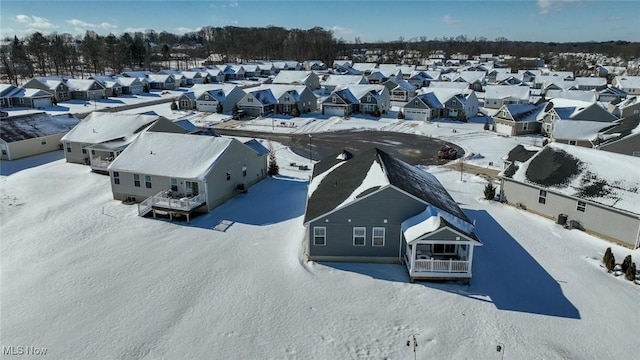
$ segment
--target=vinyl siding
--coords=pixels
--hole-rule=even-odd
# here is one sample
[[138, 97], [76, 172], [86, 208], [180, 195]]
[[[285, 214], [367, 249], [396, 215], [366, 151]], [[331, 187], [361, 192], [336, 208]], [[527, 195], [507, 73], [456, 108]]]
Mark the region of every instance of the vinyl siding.
[[502, 184], [506, 202], [513, 204], [522, 204], [529, 211], [554, 219], [560, 214], [567, 214], [569, 220], [577, 220], [587, 230], [629, 247], [635, 247], [640, 226], [640, 215], [623, 212], [601, 205], [587, 202], [586, 211], [582, 212], [576, 210], [577, 204], [577, 199], [547, 191], [545, 204], [538, 203], [539, 188], [505, 179]]
[[[309, 235], [309, 259], [314, 261], [314, 257], [350, 257], [373, 258], [387, 258], [398, 259], [399, 255], [401, 236], [400, 224], [408, 218], [417, 214], [425, 209], [425, 204], [400, 192], [393, 188], [387, 188], [377, 193], [372, 194], [342, 209], [310, 222], [308, 227]], [[313, 246], [313, 226], [326, 226], [326, 246]], [[381, 247], [372, 247], [372, 227], [385, 227], [385, 245]], [[353, 246], [353, 227], [366, 227], [366, 246]]]

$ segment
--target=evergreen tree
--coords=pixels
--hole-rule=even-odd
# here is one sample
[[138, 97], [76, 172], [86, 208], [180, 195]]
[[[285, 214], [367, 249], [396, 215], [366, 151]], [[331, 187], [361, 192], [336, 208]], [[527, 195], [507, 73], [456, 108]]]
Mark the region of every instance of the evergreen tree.
[[297, 103], [295, 103], [292, 108], [291, 115], [291, 116], [295, 117], [299, 117], [300, 115], [300, 111], [298, 107]]
[[485, 186], [484, 191], [484, 196], [486, 200], [493, 200], [495, 197], [496, 191], [496, 187], [490, 182]]
[[175, 101], [173, 101], [170, 106], [171, 110], [177, 110], [178, 107]]
[[605, 267], [606, 267], [608, 271], [613, 271], [613, 270], [615, 267], [615, 257], [612, 252], [610, 255], [607, 259], [605, 263]]
[[268, 169], [267, 171], [268, 175], [273, 176], [278, 174], [279, 172], [279, 167], [276, 159], [275, 152], [270, 142], [269, 145], [269, 152]]
[[626, 273], [628, 269], [632, 262], [632, 260], [631, 255], [627, 255], [624, 259], [621, 265], [621, 269], [623, 273]]
[[490, 130], [490, 125], [488, 119], [486, 120], [485, 121], [483, 129], [486, 130]]
[[630, 264], [626, 270], [625, 274], [625, 278], [630, 281], [634, 281], [635, 280], [637, 271], [635, 262], [634, 262]]
[[613, 267], [610, 269], [608, 265], [610, 262], [610, 260], [613, 256], [611, 249], [611, 247], [608, 247], [606, 250], [602, 260], [604, 265], [606, 266], [608, 270], [611, 270], [613, 269]]
[[219, 115], [220, 114], [223, 112], [223, 107], [222, 103], [218, 102], [217, 106], [216, 107], [216, 111]]
[[398, 111], [397, 118], [398, 119], [404, 119], [405, 117], [404, 118], [404, 113], [402, 111], [403, 110]]
[[381, 115], [379, 107], [376, 105], [372, 113], [373, 116], [376, 117], [380, 117]]

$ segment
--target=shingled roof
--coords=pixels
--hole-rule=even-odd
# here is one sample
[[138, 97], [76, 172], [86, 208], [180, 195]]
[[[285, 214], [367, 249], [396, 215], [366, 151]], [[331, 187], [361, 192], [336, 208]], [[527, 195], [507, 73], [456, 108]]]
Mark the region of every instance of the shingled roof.
[[437, 208], [465, 221], [470, 222], [464, 213], [436, 178], [432, 175], [420, 169], [394, 157], [377, 148], [374, 148], [343, 161], [342, 153], [329, 156], [316, 164], [312, 180], [309, 186], [309, 194], [304, 222], [310, 221], [336, 209], [347, 206], [358, 198], [376, 191], [381, 188], [391, 186]]

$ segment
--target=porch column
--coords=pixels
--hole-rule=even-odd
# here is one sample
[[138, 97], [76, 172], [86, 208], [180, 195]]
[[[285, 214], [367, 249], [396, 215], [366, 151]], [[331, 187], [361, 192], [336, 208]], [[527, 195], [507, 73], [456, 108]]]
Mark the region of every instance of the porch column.
[[414, 269], [413, 270], [416, 257], [416, 250], [417, 244], [414, 244], [411, 248], [410, 267], [410, 275], [413, 273]]
[[471, 273], [473, 256], [473, 251], [475, 247], [472, 243], [469, 243], [468, 246], [470, 247], [468, 257], [468, 273]]

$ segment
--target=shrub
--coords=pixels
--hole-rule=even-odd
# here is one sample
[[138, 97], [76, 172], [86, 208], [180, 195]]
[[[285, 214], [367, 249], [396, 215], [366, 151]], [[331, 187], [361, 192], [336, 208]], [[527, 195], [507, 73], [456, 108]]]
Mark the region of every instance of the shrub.
[[291, 112], [291, 116], [295, 117], [299, 117], [301, 115], [297, 103], [293, 105]]
[[216, 111], [219, 115], [220, 114], [223, 112], [223, 107], [222, 103], [218, 102], [217, 106], [216, 107]]
[[380, 117], [381, 115], [380, 110], [377, 105], [376, 105], [372, 113], [372, 116], [376, 117]]
[[484, 196], [486, 200], [492, 200], [495, 198], [496, 192], [496, 187], [490, 182], [485, 186], [484, 191]]
[[635, 263], [631, 263], [626, 270], [625, 274], [625, 278], [630, 281], [634, 281], [636, 277], [636, 271], [637, 273], [636, 265]]
[[178, 107], [175, 101], [173, 101], [170, 106], [171, 110], [177, 110]]
[[628, 269], [632, 262], [632, 260], [631, 255], [627, 255], [624, 259], [621, 265], [621, 269], [623, 273], [626, 273]]
[[484, 125], [483, 129], [488, 131], [489, 129], [490, 131], [490, 124], [488, 120], [489, 119], [486, 119]]
[[608, 264], [610, 263], [610, 260], [613, 256], [611, 249], [611, 247], [608, 247], [606, 250], [602, 260], [603, 264], [607, 267], [607, 269], [611, 271], [613, 268], [614, 267], [609, 268]]
[[402, 111], [400, 110], [397, 115], [397, 119], [404, 119], [405, 117]]

